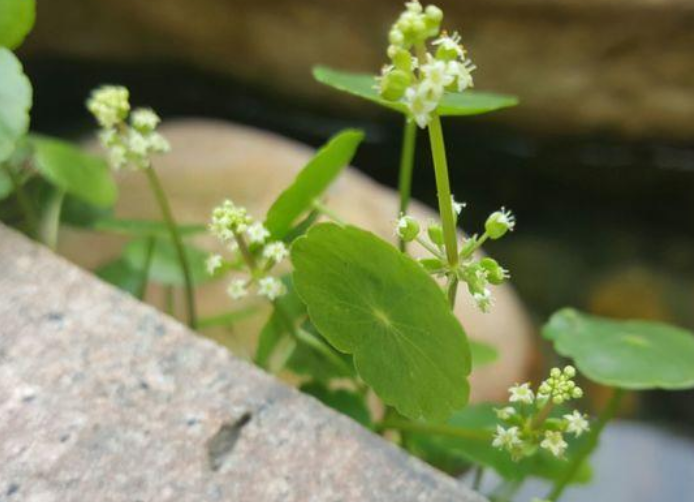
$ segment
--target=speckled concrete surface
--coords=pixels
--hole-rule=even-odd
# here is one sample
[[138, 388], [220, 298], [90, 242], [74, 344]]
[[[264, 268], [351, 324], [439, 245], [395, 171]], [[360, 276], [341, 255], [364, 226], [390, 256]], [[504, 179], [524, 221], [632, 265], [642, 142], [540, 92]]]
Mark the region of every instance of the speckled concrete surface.
[[483, 498], [393, 447], [350, 421], [278, 382], [153, 309], [122, 294], [10, 230], [0, 226], [0, 502], [55, 502], [238, 501], [242, 502], [433, 501], [484, 502]]

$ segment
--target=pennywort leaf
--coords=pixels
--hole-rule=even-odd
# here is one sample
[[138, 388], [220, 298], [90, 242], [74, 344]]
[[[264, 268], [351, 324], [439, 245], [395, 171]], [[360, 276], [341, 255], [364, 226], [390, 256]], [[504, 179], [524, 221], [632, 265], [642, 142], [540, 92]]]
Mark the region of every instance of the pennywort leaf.
[[31, 30], [35, 21], [35, 13], [36, 9], [35, 0], [0, 0], [0, 47], [5, 47], [11, 49], [18, 47], [23, 41], [26, 36]]
[[283, 239], [291, 229], [294, 222], [303, 214], [312, 208], [313, 203], [330, 185], [350, 162], [364, 137], [362, 131], [352, 130], [346, 130], [333, 137], [327, 144], [323, 146], [302, 170], [291, 185], [281, 193], [278, 198], [269, 209], [265, 223], [274, 240]]
[[[22, 65], [12, 52], [0, 46], [0, 162], [6, 161], [12, 154], [18, 141], [27, 133], [30, 120], [29, 113], [32, 103], [32, 86], [23, 71]], [[0, 13], [0, 19], [2, 19], [2, 13]]]
[[672, 390], [694, 388], [694, 333], [663, 323], [634, 320], [620, 321], [589, 315], [567, 308], [555, 313], [543, 329], [543, 336], [554, 343], [555, 350], [561, 355], [572, 358], [578, 368], [587, 378], [604, 385], [626, 389], [642, 390], [659, 388]]
[[[406, 106], [402, 103], [390, 101], [381, 98], [376, 88], [375, 75], [345, 72], [319, 66], [313, 69], [314, 78], [318, 81], [333, 88], [373, 102], [379, 105], [404, 114], [408, 113]], [[461, 93], [446, 93], [443, 98], [437, 110], [441, 116], [461, 116], [482, 114], [517, 105], [518, 101], [516, 97], [491, 93], [466, 90]]]
[[425, 418], [429, 420], [445, 420], [452, 412], [466, 405], [469, 393], [467, 377], [471, 368], [470, 350], [465, 332], [450, 310], [444, 294], [438, 285], [417, 262], [373, 234], [353, 227], [325, 223], [313, 227], [306, 236], [297, 239], [292, 248], [295, 290], [307, 306], [311, 321], [328, 342], [341, 352], [353, 355], [356, 370], [365, 382], [370, 385], [385, 403], [395, 406], [400, 413], [411, 418]]

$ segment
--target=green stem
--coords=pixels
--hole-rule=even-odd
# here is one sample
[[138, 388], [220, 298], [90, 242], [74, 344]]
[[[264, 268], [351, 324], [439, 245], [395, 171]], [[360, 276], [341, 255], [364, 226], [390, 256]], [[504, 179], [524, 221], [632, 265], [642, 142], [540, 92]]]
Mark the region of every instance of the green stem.
[[443, 259], [443, 257], [440, 251], [436, 248], [430, 244], [424, 239], [418, 236], [416, 239], [416, 243], [417, 242], [431, 253], [438, 258]]
[[40, 235], [41, 241], [53, 250], [57, 250], [58, 237], [62, 207], [65, 195], [65, 191], [57, 187], [50, 196], [45, 207], [40, 227]]
[[429, 434], [466, 439], [488, 441], [493, 437], [491, 432], [474, 429], [468, 429], [442, 424], [418, 422], [413, 422], [391, 418], [387, 418], [378, 425], [378, 429], [384, 430], [391, 429], [401, 431]]
[[447, 295], [450, 306], [452, 310], [455, 308], [458, 286], [458, 278], [455, 276], [450, 276], [448, 284], [448, 290]]
[[433, 113], [429, 125], [429, 134], [434, 166], [440, 215], [444, 237], [445, 249], [449, 264], [453, 269], [458, 263], [458, 259], [456, 224], [456, 219], [452, 204], [452, 197], [450, 187], [447, 161], [444, 140], [440, 118], [437, 113]]
[[[405, 117], [399, 172], [399, 181], [398, 185], [400, 198], [399, 215], [403, 215], [407, 214], [408, 207], [410, 202], [415, 149], [417, 128], [417, 124], [406, 116]], [[401, 239], [399, 239], [399, 247], [401, 251], [406, 251], [406, 243]]]
[[175, 294], [173, 286], [164, 286], [164, 295], [165, 311], [167, 315], [173, 316], [175, 307]]
[[194, 290], [190, 268], [178, 227], [175, 221], [167, 198], [154, 168], [151, 166], [145, 170], [152, 190], [158, 203], [168, 229], [171, 238], [175, 248], [183, 276], [187, 309], [188, 313], [188, 323], [191, 328], [195, 329], [197, 325]]
[[312, 205], [313, 205], [314, 209], [334, 222], [342, 226], [346, 224], [342, 218], [335, 212], [331, 209], [326, 206], [318, 200], [315, 200]]
[[17, 200], [27, 226], [28, 233], [32, 238], [37, 239], [39, 226], [38, 222], [38, 218], [31, 202], [26, 193], [19, 177], [7, 163], [1, 165], [12, 183], [13, 189], [16, 194]]
[[595, 449], [597, 446], [600, 436], [606, 425], [615, 415], [624, 396], [624, 390], [620, 389], [613, 389], [613, 393], [608, 403], [605, 408], [599, 416], [596, 423], [589, 433], [581, 448], [572, 459], [563, 476], [555, 484], [547, 499], [552, 502], [558, 501], [566, 488], [573, 479], [584, 462]]
[[479, 492], [484, 474], [485, 469], [482, 465], [478, 464], [474, 469], [474, 474], [472, 486], [472, 490]]
[[149, 274], [153, 255], [156, 244], [156, 239], [150, 236], [147, 240], [147, 244], [144, 263], [143, 264], [140, 280], [140, 282], [137, 293], [137, 299], [143, 300], [145, 296], [149, 280]]

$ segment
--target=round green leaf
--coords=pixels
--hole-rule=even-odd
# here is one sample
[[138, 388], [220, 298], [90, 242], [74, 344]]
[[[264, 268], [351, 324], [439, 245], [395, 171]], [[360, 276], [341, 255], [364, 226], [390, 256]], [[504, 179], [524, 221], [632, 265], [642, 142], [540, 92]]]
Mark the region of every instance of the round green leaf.
[[283, 191], [268, 211], [265, 225], [275, 240], [283, 239], [291, 229], [291, 225], [300, 216], [311, 208], [313, 203], [330, 185], [350, 162], [364, 137], [362, 131], [352, 130], [346, 130], [333, 137], [327, 144], [323, 146], [302, 170], [291, 185]]
[[22, 68], [21, 64], [10, 50], [0, 47], [0, 162], [7, 160], [13, 153], [17, 141], [27, 133], [30, 119], [29, 112], [32, 102], [32, 87]]
[[694, 333], [662, 323], [631, 320], [619, 321], [584, 314], [572, 309], [563, 309], [553, 315], [543, 329], [543, 336], [553, 342], [556, 350], [561, 355], [572, 358], [579, 369], [586, 377], [598, 383], [619, 388], [639, 390], [659, 388], [675, 390], [694, 387]]
[[472, 366], [473, 370], [493, 363], [498, 360], [499, 354], [496, 348], [486, 343], [473, 340], [469, 340], [472, 360]]
[[13, 49], [20, 45], [26, 36], [31, 30], [35, 21], [35, 0], [0, 0], [0, 46]]
[[[185, 284], [178, 257], [175, 247], [169, 238], [157, 238], [151, 260], [149, 272], [149, 279], [154, 282], [166, 285], [181, 286]], [[187, 256], [192, 278], [194, 284], [200, 284], [214, 279], [207, 272], [205, 262], [209, 254], [199, 248], [184, 244], [184, 251]], [[140, 238], [130, 241], [124, 251], [123, 256], [128, 265], [135, 270], [141, 270], [146, 258], [149, 246], [149, 238]]]
[[307, 235], [296, 240], [292, 248], [295, 290], [307, 306], [310, 319], [324, 338], [339, 351], [353, 355], [357, 372], [387, 404], [394, 405], [405, 417], [444, 420], [454, 411], [466, 405], [469, 392], [467, 377], [471, 368], [471, 357], [467, 338], [459, 322], [451, 312], [442, 290], [418, 263], [371, 233], [349, 226], [343, 227], [328, 223], [314, 226]]
[[365, 427], [369, 428], [373, 425], [365, 396], [343, 389], [330, 389], [318, 383], [313, 382], [300, 386], [301, 391], [312, 396], [320, 401], [327, 406], [343, 414], [348, 416]]
[[[381, 98], [375, 87], [376, 81], [374, 75], [344, 72], [324, 67], [315, 67], [313, 71], [314, 78], [320, 82], [336, 89], [368, 100], [390, 109], [404, 114], [408, 113], [406, 106], [399, 102], [388, 101]], [[441, 116], [461, 116], [482, 114], [517, 105], [519, 100], [512, 96], [473, 91], [466, 91], [462, 93], [446, 93], [443, 98], [437, 110]]]
[[86, 153], [69, 143], [56, 139], [43, 136], [32, 135], [31, 139], [35, 150], [34, 163], [39, 172], [52, 183], [80, 200], [99, 207], [108, 207], [115, 203], [117, 196], [117, 187], [108, 166], [103, 159]]

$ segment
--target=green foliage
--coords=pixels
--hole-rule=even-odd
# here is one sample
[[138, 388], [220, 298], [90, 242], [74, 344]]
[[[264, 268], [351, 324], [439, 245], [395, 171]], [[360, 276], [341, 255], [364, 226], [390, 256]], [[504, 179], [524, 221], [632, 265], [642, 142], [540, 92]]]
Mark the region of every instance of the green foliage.
[[29, 113], [32, 103], [32, 88], [30, 82], [23, 72], [22, 65], [12, 52], [0, 46], [0, 163], [6, 161], [12, 154], [17, 143], [28, 131], [30, 119]]
[[[170, 239], [166, 238], [156, 238], [149, 271], [149, 280], [164, 285], [183, 286], [185, 282], [176, 250]], [[198, 285], [212, 280], [206, 269], [205, 264], [208, 254], [204, 251], [190, 245], [184, 245], [184, 251], [188, 259], [193, 283]], [[140, 238], [130, 241], [124, 250], [123, 257], [130, 267], [141, 272], [148, 251], [149, 243], [149, 238]]]
[[345, 167], [349, 164], [364, 136], [362, 132], [354, 130], [346, 130], [335, 136], [324, 146], [317, 153], [302, 170], [292, 184], [283, 191], [268, 211], [265, 226], [270, 232], [274, 240], [283, 239], [290, 230], [293, 223], [303, 214], [311, 209], [314, 201], [327, 189]]
[[[374, 75], [366, 74], [350, 73], [319, 66], [313, 69], [314, 78], [318, 81], [333, 88], [368, 100], [382, 106], [404, 114], [408, 113], [406, 106], [400, 102], [387, 100], [380, 97], [375, 85], [376, 81]], [[515, 106], [518, 102], [516, 97], [476, 91], [466, 91], [462, 93], [446, 93], [437, 110], [441, 116], [465, 116], [482, 114], [509, 107]]]
[[69, 143], [56, 139], [43, 136], [32, 135], [30, 139], [34, 149], [34, 165], [41, 174], [53, 184], [66, 192], [83, 201], [98, 207], [108, 207], [114, 204], [117, 198], [117, 188], [107, 164], [100, 158], [86, 153]]
[[353, 355], [357, 372], [387, 404], [393, 405], [406, 417], [445, 420], [452, 412], [466, 405], [469, 392], [467, 377], [471, 366], [470, 350], [465, 333], [452, 313], [440, 288], [418, 263], [371, 233], [350, 226], [342, 227], [332, 224], [318, 224], [292, 246], [292, 261], [295, 267], [294, 282], [298, 294], [307, 306], [310, 319], [322, 335], [339, 351]]
[[95, 274], [103, 280], [136, 297], [141, 287], [142, 279], [142, 272], [132, 267], [125, 259], [121, 257], [106, 264], [95, 270]]
[[553, 315], [543, 329], [543, 336], [554, 343], [555, 350], [561, 355], [572, 358], [578, 368], [586, 377], [600, 384], [627, 389], [641, 390], [658, 388], [665, 389], [685, 389], [694, 387], [694, 333], [662, 323], [632, 320], [618, 321], [584, 314], [572, 309], [563, 309]]
[[486, 343], [473, 340], [469, 341], [472, 360], [472, 366], [473, 370], [493, 363], [498, 360], [499, 354], [496, 348]]
[[[498, 422], [494, 410], [494, 405], [489, 402], [468, 407], [454, 413], [447, 423], [446, 434], [424, 433], [407, 433], [407, 444], [414, 453], [436, 466], [452, 474], [459, 474], [463, 468], [473, 463], [494, 469], [498, 474], [506, 479], [522, 479], [529, 476], [554, 480], [560, 478], [569, 464], [568, 460], [560, 460], [541, 450], [534, 456], [515, 463], [507, 452], [492, 447], [492, 434]], [[591, 479], [590, 467], [586, 463], [580, 470], [573, 482], [578, 483], [586, 483]], [[575, 445], [571, 445], [569, 452], [576, 451]]]
[[0, 47], [5, 47], [11, 49], [18, 47], [33, 27], [35, 20], [35, 10], [36, 12], [35, 0], [0, 0]]
[[[356, 375], [351, 356], [338, 352], [329, 345], [310, 322], [305, 322], [301, 328], [304, 333], [308, 333], [324, 343], [324, 350], [320, 351], [314, 346], [303, 343], [298, 344], [287, 362], [287, 368], [296, 374], [327, 385], [332, 380], [340, 378], [350, 378], [354, 379]], [[330, 354], [325, 353], [330, 350]]]
[[0, 170], [0, 201], [1, 201], [8, 197], [12, 193], [13, 189], [13, 185], [11, 179], [8, 175], [4, 170]]
[[367, 428], [371, 428], [373, 424], [371, 418], [365, 398], [361, 395], [354, 392], [343, 389], [331, 390], [322, 385], [315, 383], [311, 383], [301, 386], [301, 391], [314, 397], [326, 405], [345, 415], [350, 417]]

